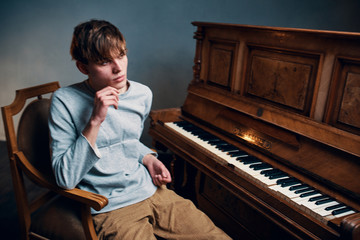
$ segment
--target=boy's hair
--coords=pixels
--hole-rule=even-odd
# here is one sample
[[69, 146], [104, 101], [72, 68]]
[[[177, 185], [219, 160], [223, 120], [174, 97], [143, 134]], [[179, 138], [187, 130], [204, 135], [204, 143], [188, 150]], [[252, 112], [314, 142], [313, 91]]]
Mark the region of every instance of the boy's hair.
[[112, 59], [126, 55], [127, 50], [126, 47], [126, 42], [122, 34], [117, 27], [110, 23], [106, 21], [102, 20], [92, 20], [80, 24], [74, 28], [73, 36], [70, 49], [70, 53], [73, 60], [79, 61], [85, 64], [87, 64], [91, 61], [96, 63], [100, 63], [108, 61]]

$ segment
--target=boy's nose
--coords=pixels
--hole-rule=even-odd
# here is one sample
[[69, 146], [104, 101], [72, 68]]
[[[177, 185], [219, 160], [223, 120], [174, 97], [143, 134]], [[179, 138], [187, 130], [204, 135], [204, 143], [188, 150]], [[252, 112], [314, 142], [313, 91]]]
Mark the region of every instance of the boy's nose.
[[113, 73], [118, 73], [122, 71], [123, 70], [122, 67], [121, 62], [118, 60], [114, 60], [113, 62], [113, 66], [112, 70], [113, 68]]

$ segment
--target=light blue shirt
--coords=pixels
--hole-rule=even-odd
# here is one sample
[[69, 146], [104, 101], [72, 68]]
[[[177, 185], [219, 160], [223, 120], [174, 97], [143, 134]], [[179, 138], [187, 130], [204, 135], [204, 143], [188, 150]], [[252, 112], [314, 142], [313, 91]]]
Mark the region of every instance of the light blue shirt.
[[152, 91], [146, 86], [133, 81], [129, 81], [130, 85], [127, 91], [119, 96], [118, 109], [110, 106], [105, 120], [101, 125], [94, 149], [82, 134], [82, 132], [89, 120], [93, 109], [94, 97], [94, 92], [85, 81], [69, 86], [58, 89], [53, 95], [50, 109], [49, 126], [51, 140], [50, 144], [52, 157], [52, 165], [56, 180], [58, 185], [66, 189], [78, 188], [103, 195], [109, 199], [109, 204], [98, 212], [92, 209], [92, 213], [106, 212], [136, 203], [146, 199], [155, 193], [157, 187], [153, 183], [151, 177], [146, 168], [142, 163], [142, 159], [147, 154], [154, 152], [139, 141], [143, 130], [144, 122], [150, 112], [152, 101]]

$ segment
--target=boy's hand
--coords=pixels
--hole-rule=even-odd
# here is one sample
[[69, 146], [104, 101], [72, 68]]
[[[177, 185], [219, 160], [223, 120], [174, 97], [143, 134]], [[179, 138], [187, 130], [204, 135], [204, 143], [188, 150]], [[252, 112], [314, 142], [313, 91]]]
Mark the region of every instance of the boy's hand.
[[112, 87], [108, 86], [96, 92], [94, 100], [93, 112], [88, 123], [84, 129], [82, 133], [93, 147], [95, 146], [97, 136], [101, 123], [105, 120], [107, 113], [108, 107], [112, 105], [117, 109], [118, 105], [119, 96], [118, 98], [119, 91]]
[[163, 163], [154, 156], [151, 154], [147, 154], [143, 159], [143, 163], [147, 168], [152, 178], [153, 182], [156, 186], [160, 186], [171, 182], [171, 177], [170, 173]]
[[107, 112], [109, 106], [113, 105], [116, 110], [118, 108], [118, 104], [119, 96], [118, 98], [119, 91], [115, 88], [108, 86], [96, 92], [94, 100], [94, 106], [91, 118], [93, 122], [94, 121], [100, 124], [105, 120]]

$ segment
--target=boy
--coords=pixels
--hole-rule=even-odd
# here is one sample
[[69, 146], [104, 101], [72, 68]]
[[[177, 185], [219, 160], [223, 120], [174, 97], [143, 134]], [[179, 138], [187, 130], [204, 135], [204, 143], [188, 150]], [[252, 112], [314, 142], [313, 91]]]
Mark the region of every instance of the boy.
[[155, 235], [167, 239], [230, 239], [227, 235], [214, 225], [208, 217], [200, 211], [188, 200], [181, 198], [163, 185], [172, 181], [170, 173], [153, 152], [139, 141], [145, 120], [150, 110], [152, 101], [152, 93], [149, 88], [141, 84], [127, 79], [127, 52], [125, 39], [118, 29], [108, 21], [92, 20], [77, 26], [74, 31], [70, 52], [80, 72], [88, 76], [87, 80], [58, 90], [53, 95], [50, 110], [49, 124], [51, 139], [52, 165], [58, 185], [67, 189], [76, 187], [106, 196], [110, 203], [99, 212], [92, 210], [94, 225], [100, 239], [156, 239]]

